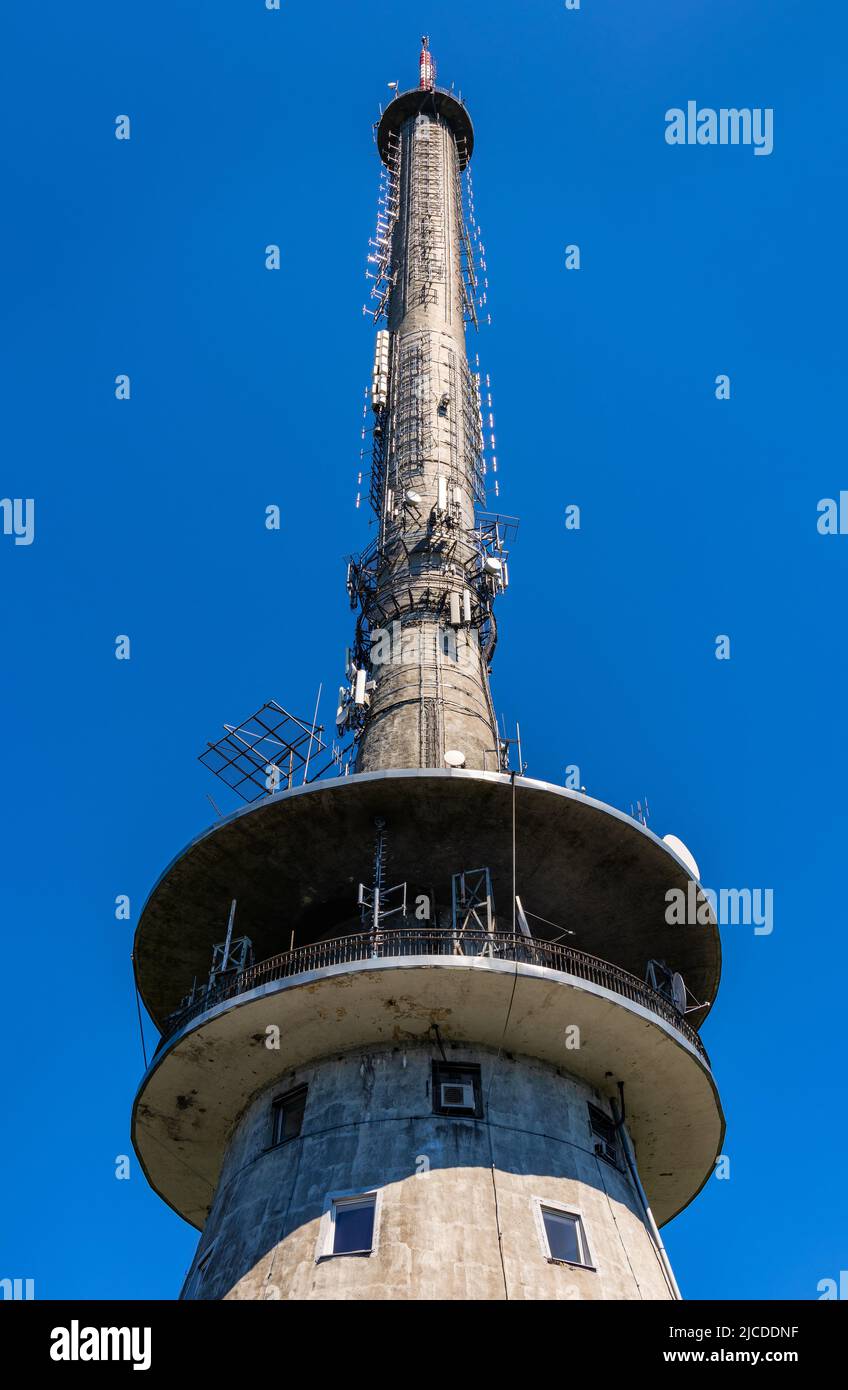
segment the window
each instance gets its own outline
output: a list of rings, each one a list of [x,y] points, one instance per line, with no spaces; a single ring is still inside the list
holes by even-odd
[[[345,1255],[366,1256],[376,1251],[379,1221],[380,1193],[374,1190],[352,1192],[332,1193],[327,1195],[316,1251],[316,1261]]]
[[[559,1263],[564,1263],[592,1268],[581,1216],[556,1203],[546,1203],[537,1199],[543,1235],[543,1248],[549,1260]]]
[[[301,1134],[308,1087],[304,1086],[274,1100],[272,1110],[273,1117],[271,1146],[287,1143]]]
[[[473,1118],[483,1118],[481,1074],[479,1065],[469,1064],[456,1064],[434,1061],[432,1069],[432,1088],[433,1110],[435,1114]]]
[[[336,1254],[365,1253],[372,1250],[375,1210],[375,1196],[371,1194],[361,1198],[338,1199],[333,1202],[332,1215],[333,1236],[331,1253]]]
[[[617,1131],[613,1121],[596,1106],[588,1104],[590,1130],[594,1141],[594,1151],[596,1155],[617,1168],[620,1168],[619,1157],[619,1148]]]

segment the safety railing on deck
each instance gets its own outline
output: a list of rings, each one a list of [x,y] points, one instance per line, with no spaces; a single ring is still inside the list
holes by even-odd
[[[159,1048],[189,1021],[215,1006],[268,983],[350,963],[384,959],[452,956],[481,957],[538,966],[594,983],[645,1008],[666,1021],[688,1041],[709,1066],[709,1057],[698,1035],[670,999],[621,967],[568,946],[512,933],[476,931],[458,932],[433,928],[402,928],[357,934],[312,943],[275,956],[228,977],[224,977],[199,992],[190,1004],[166,1019]]]

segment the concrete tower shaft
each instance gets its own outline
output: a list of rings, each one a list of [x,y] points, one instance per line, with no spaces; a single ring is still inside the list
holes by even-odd
[[[423,89],[397,97],[381,122],[381,148],[391,177],[392,223],[386,271],[388,329],[379,334],[373,400],[381,466],[372,494],[379,519],[378,541],[368,559],[371,582],[361,590],[360,649],[369,673],[357,760],[357,772],[396,767],[441,767],[447,752],[461,753],[466,767],[495,771],[500,767],[496,724],[488,683],[488,665],[495,642],[491,603],[495,590],[475,524],[475,500],[480,502],[482,441],[479,388],[466,357],[465,322],[470,305],[462,267],[468,243],[463,220],[461,172],[468,158],[470,123],[463,109],[451,95]]]

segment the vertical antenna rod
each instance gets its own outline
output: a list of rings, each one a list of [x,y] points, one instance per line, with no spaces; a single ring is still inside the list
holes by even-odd
[[[429,37],[425,35],[421,39],[422,45],[419,63],[419,89],[425,91],[432,91],[435,87],[435,78],[436,74],[435,63],[429,49]]]

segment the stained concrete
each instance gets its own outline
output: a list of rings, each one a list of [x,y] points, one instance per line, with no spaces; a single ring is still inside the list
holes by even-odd
[[[478,396],[466,361],[457,124],[464,110],[451,98],[441,112],[436,98],[420,93],[395,131],[399,142],[398,213],[392,236],[392,286],[387,315],[391,337],[390,394],[384,431],[387,465],[379,516],[379,566],[373,593],[362,603],[369,634],[395,632],[392,660],[370,660],[370,701],[357,750],[357,772],[406,767],[443,767],[446,751],[462,753],[468,768],[500,770],[500,742],[487,676],[492,650],[488,612],[490,595],[475,530],[475,478],[482,446]],[[469,603],[469,621],[450,627],[450,594]],[[439,479],[446,486],[447,507],[439,508]],[[391,104],[398,116],[406,109],[400,99]],[[404,500],[410,491],[420,500],[408,506]]]
[[[487,865],[492,869],[496,916],[511,931],[513,786],[506,775],[444,770],[402,770],[330,780],[280,793],[214,824],[176,857],[152,891],[139,920],[133,953],[143,1000],[157,1024],[177,1006],[194,981],[207,978],[213,943],[223,940],[231,899],[237,898],[236,933],[251,937],[258,962],[289,948],[293,931],[296,945],[358,929],[357,885],[371,881],[375,816],[386,818],[392,882],[408,881],[411,902],[416,891],[435,892],[433,924],[448,927],[452,873]],[[527,910],[576,932],[569,944],[614,963],[643,979],[648,958],[666,958],[701,1002],[715,999],[720,971],[720,941],[715,921],[699,926],[671,926],[664,921],[668,889],[686,889],[692,878],[687,868],[657,836],[621,811],[567,789],[526,778],[515,781],[516,890]],[[557,934],[534,919],[535,935]],[[697,1027],[706,1011],[692,1016]]]
[[[706,1060],[673,1024],[608,988],[552,969],[477,956],[379,958],[335,966],[264,985],[216,1006],[188,1023],[155,1057],[138,1093],[133,1120],[133,1141],[146,1175],[157,1191],[194,1225],[203,1226],[238,1118],[251,1096],[287,1067],[299,1067],[334,1054],[377,1049],[387,1044],[416,1045],[431,1037],[434,1023],[448,1043],[499,1047],[563,1067],[595,1088],[613,1094],[618,1079],[625,1085],[630,1128],[643,1181],[658,1223],[669,1220],[694,1197],[710,1174],[722,1143],[724,1123],[715,1083]]]
[[[670,1293],[630,1175],[595,1157],[587,1105],[607,1106],[597,1091],[563,1070],[523,1057],[477,1048],[447,1048],[449,1062],[479,1062],[486,1105],[483,1121],[432,1115],[431,1065],[441,1054],[432,1046],[393,1046],[326,1060],[324,1064],[282,1072],[251,1104],[235,1129],[196,1260],[211,1252],[200,1286],[189,1274],[187,1295],[207,1299],[546,1299],[668,1299]],[[316,1259],[319,1230],[327,1193],[378,1189],[381,1201],[377,1248],[371,1255]],[[541,1239],[533,1198],[564,1205],[582,1217],[592,1269],[550,1263]],[[269,1150],[272,1098],[303,1083],[309,1087],[301,1137]]]

